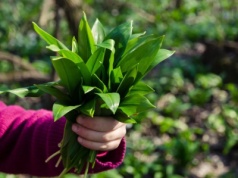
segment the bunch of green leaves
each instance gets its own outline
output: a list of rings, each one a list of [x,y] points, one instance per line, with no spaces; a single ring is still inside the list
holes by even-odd
[[[78,39],[72,37],[72,45],[71,49],[39,27],[39,26],[33,22],[34,30],[50,45],[46,47],[59,55],[51,57],[51,61],[60,80],[43,84],[39,84],[25,88],[3,91],[0,93],[9,92],[17,95],[21,97],[32,96],[38,96],[44,93],[48,93],[56,98],[53,108],[54,121],[56,121],[65,115],[66,119],[66,124],[63,138],[60,144],[60,149],[47,160],[59,154],[60,156],[58,163],[62,160],[63,164],[65,168],[61,175],[66,173],[73,168],[78,174],[84,169],[86,176],[90,165],[93,169],[96,157],[96,151],[90,150],[80,145],[76,140],[77,136],[71,129],[72,124],[76,122],[76,115],[83,114],[91,117],[98,116],[112,116],[119,121],[127,123],[136,123],[140,116],[140,113],[145,111],[154,107],[145,95],[154,91],[151,87],[142,82],[142,78],[154,67],[162,61],[172,55],[174,52],[164,49],[160,49],[164,37],[155,35],[144,35],[146,33],[132,34],[132,22],[127,22],[118,26],[107,34],[99,20],[96,20],[91,30],[87,20],[85,13],[79,24],[78,35]]]

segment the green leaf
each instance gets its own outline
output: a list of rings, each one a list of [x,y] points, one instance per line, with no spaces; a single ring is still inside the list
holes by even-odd
[[[84,95],[85,94],[86,94],[94,90],[96,87],[88,86],[83,86]]]
[[[118,26],[109,33],[105,38],[105,40],[112,39],[115,41],[115,46],[114,44],[115,50],[115,65],[116,65],[124,51],[126,47],[128,40],[129,40],[132,33],[132,20],[131,22],[127,22],[122,24]]]
[[[74,92],[79,84],[81,84],[82,77],[79,69],[76,65],[75,63],[74,63],[70,60],[66,58],[58,57],[57,58],[53,58],[52,61],[54,67],[57,73],[61,80],[61,82],[66,88],[71,96],[74,96]]]
[[[38,85],[34,85],[42,91],[51,95],[55,97],[60,101],[67,103],[71,103],[69,102],[71,101],[69,96],[57,88],[55,88],[55,86],[51,84],[36,84]]]
[[[121,97],[127,96],[126,95],[128,92],[131,86],[133,85],[136,78],[138,69],[138,65],[136,65],[136,66],[126,73],[126,74],[122,80],[117,90],[115,91],[119,93]]]
[[[96,93],[105,103],[108,107],[113,113],[114,115],[119,105],[120,101],[120,95],[117,93]]]
[[[28,97],[38,97],[42,95],[44,93],[36,87],[35,86],[31,86],[29,87],[21,88],[9,90],[0,91],[0,94],[9,93],[13,94],[21,98]]]
[[[77,53],[78,53],[78,46],[77,41],[75,37],[73,37],[72,40],[72,52]]]
[[[144,95],[148,94],[155,91],[153,90],[155,89],[153,89],[149,86],[143,82],[142,81],[138,82],[136,85],[132,86],[132,87],[129,92],[130,96],[132,94],[137,94]]]
[[[113,69],[111,73],[110,79],[111,83],[111,89],[112,91],[116,91],[120,84],[123,78],[123,77],[120,67],[116,67],[118,68]]]
[[[97,18],[92,28],[92,32],[94,39],[94,40],[96,44],[102,43],[105,37],[105,32],[103,26],[99,20]]]
[[[133,116],[134,115],[145,111],[149,109],[155,108],[155,106],[145,97],[139,94],[131,94],[133,95],[126,96],[121,102],[119,108],[121,110],[129,117]]]
[[[147,70],[146,74],[147,73],[161,62],[173,55],[175,52],[176,51],[172,51],[164,49],[159,49],[158,53],[156,55],[155,59],[152,63]]]
[[[131,38],[128,42],[125,50],[123,54],[124,57],[126,54],[131,52],[138,48],[140,46],[148,42],[149,41],[160,37],[160,36],[152,34],[148,35],[146,35],[140,34],[144,36],[139,36],[139,35],[136,37],[135,38],[133,34],[131,37]]]
[[[86,64],[86,65],[88,69],[92,76],[101,66],[102,66],[104,58],[105,53],[105,49],[103,48],[98,48],[91,56],[88,60]]]
[[[48,49],[55,52],[57,52],[61,49],[59,47],[53,44],[50,45],[45,47]]]
[[[61,42],[46,32],[42,29],[35,23],[33,21],[33,25],[34,29],[40,36],[42,38],[51,46],[50,49],[52,49],[54,51],[59,51],[60,49],[64,49],[68,50],[68,48]]]
[[[89,101],[82,105],[79,109],[79,111],[88,116],[93,117],[95,112],[95,107],[96,103],[95,99],[93,99]]]
[[[115,52],[115,47],[114,49],[115,43],[116,42],[112,39],[108,39],[99,44],[97,46],[107,49],[111,50],[109,51]]]
[[[146,43],[145,46],[144,46],[140,49],[145,51],[143,52],[148,54],[144,55],[143,55],[139,63],[138,70],[139,74],[137,76],[137,80],[139,80],[145,75],[148,70],[149,67],[154,63],[156,56],[157,55],[160,48],[162,44],[163,40],[164,37],[160,37]],[[138,56],[138,53],[137,54]]]
[[[111,85],[110,76],[113,69],[114,60],[115,50],[114,46],[115,44],[114,40],[110,39],[107,40],[100,44],[98,46],[108,49],[106,52],[106,53],[105,57],[104,62],[103,64],[105,69],[109,69],[107,71],[107,76],[106,80],[108,80],[108,87],[110,91]]]
[[[163,39],[161,36],[160,38],[158,38],[152,39],[132,50],[125,55],[120,61],[117,66],[120,66],[123,73],[131,69],[135,64],[139,63],[138,68],[138,78],[141,78],[155,59],[155,57],[159,50]]]
[[[94,86],[100,89],[104,92],[107,92],[108,90],[107,86],[103,83],[101,79],[95,74],[92,76],[92,86]]]
[[[142,36],[146,34],[146,32],[144,32],[140,33],[133,34],[130,36],[130,40],[141,37]]]
[[[110,81],[111,74],[113,70],[114,58],[114,51],[111,51],[109,59],[108,74],[108,86],[110,91],[111,89],[111,79]]]
[[[83,88],[84,94],[86,94],[94,90],[96,90],[96,92],[102,92],[102,90],[96,87],[89,86],[85,86],[85,85],[81,88]]]
[[[112,40],[107,40],[102,43],[98,44],[98,48],[99,47],[92,55],[89,59],[86,64],[90,71],[91,75],[92,75],[96,73],[96,75],[100,76],[101,80],[106,81],[107,81],[107,74],[105,70],[108,69],[110,70],[112,68],[109,68],[109,64],[108,60],[105,62],[106,64],[104,64],[105,58],[107,59],[108,59],[109,58],[107,57],[105,57],[106,52],[106,49],[113,50],[114,50],[114,41]],[[110,58],[109,60],[114,60],[109,57]],[[105,66],[103,65],[107,65]]]
[[[79,108],[82,105],[79,105],[69,106],[63,103],[57,102],[55,102],[53,106],[53,111],[54,121],[56,121],[60,118],[64,116],[68,113],[74,110]]]
[[[67,50],[66,50],[63,49],[59,51],[59,53],[62,57],[67,58],[76,64],[79,63],[84,62],[82,58],[77,54],[74,52]]]
[[[117,112],[116,113],[113,117],[117,120],[124,123],[132,124],[137,123],[135,122],[137,121],[132,118],[127,116],[123,111],[118,108]]]
[[[71,51],[65,50],[60,50],[59,53],[64,57],[72,61],[77,65],[80,70],[80,76],[84,77],[83,78],[83,83],[87,85],[90,85],[91,81],[91,74],[88,68],[82,59],[79,55]]]
[[[95,43],[94,41],[90,27],[87,21],[87,19],[85,13],[83,13],[83,16],[81,20],[79,25],[78,38],[78,50],[79,54],[85,62],[89,59],[89,57],[93,54],[96,49]]]

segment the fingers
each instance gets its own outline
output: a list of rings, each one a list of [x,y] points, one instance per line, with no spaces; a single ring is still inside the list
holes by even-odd
[[[104,132],[115,130],[123,125],[125,124],[120,122],[119,122],[111,117],[96,117],[92,118],[84,116],[78,116],[76,120],[77,123],[89,129]]]
[[[78,137],[78,142],[85,147],[91,149],[91,150],[104,151],[110,151],[116,149],[119,145],[121,141],[121,139],[108,142],[105,143],[97,142],[90,141],[80,137]]]
[[[83,126],[78,124],[74,124],[72,128],[75,133],[81,137],[88,140],[96,142],[100,142],[104,143],[119,139],[120,139],[125,136],[126,129],[122,126],[114,130],[110,131],[104,131],[92,130],[87,128]]]
[[[83,116],[80,116],[76,119],[77,123],[73,124],[72,129],[78,136],[78,142],[82,145],[88,148],[93,150],[106,151],[112,150],[118,147],[120,143],[122,138],[125,136],[126,132],[126,124],[120,122],[110,117],[96,117],[92,118]]]

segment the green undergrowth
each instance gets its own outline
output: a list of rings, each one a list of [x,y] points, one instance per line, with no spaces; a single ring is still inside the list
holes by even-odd
[[[196,176],[199,171],[199,167],[203,164],[217,165],[221,163],[231,155],[233,155],[238,144],[238,134],[237,130],[238,120],[238,111],[237,107],[238,101],[237,97],[238,93],[237,86],[232,83],[223,83],[224,79],[219,75],[209,72],[205,67],[200,64],[199,60],[178,60],[173,58],[152,72],[150,77],[145,80],[155,89],[156,93],[149,96],[157,107],[155,110],[151,110],[145,117],[149,117],[140,124],[128,129],[127,144],[127,153],[123,164],[118,169],[92,176],[94,178],[106,177],[110,175],[117,177],[135,178],[148,177],[160,178],[164,177],[175,178]],[[230,164],[223,164],[230,172],[225,171],[218,174],[212,169],[208,172],[204,172],[204,177],[228,177],[234,174],[232,163],[236,163],[236,157],[230,160]],[[215,154],[219,158],[216,163],[212,158]]]

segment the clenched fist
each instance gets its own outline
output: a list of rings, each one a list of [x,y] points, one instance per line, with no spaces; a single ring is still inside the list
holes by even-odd
[[[105,151],[109,151],[115,149],[120,145],[121,139],[125,136],[126,132],[126,124],[120,122],[111,117],[98,117],[98,116],[93,118],[85,116],[79,115],[76,120],[76,123],[72,125],[72,129],[78,136],[78,142],[85,147],[90,149],[92,150]]]

